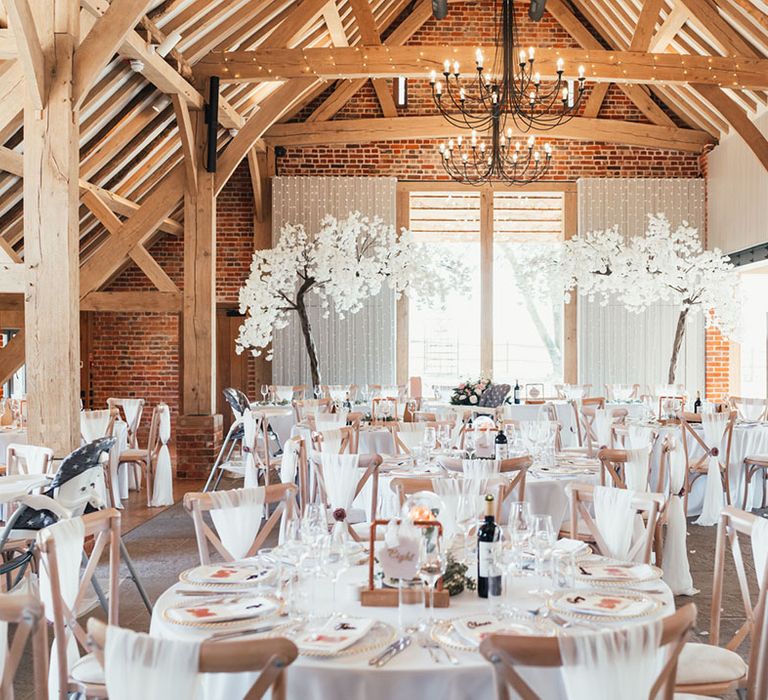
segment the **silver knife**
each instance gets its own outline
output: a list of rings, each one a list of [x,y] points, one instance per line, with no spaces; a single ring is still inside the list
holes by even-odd
[[[378,667],[382,667],[398,654],[407,648],[412,643],[412,637],[409,636],[405,636],[400,638],[388,647],[379,655],[370,660],[368,664]]]
[[[245,629],[229,632],[221,632],[212,634],[208,639],[211,640],[220,640],[242,636],[264,633],[272,630],[279,626],[278,624],[271,624],[260,627]]]

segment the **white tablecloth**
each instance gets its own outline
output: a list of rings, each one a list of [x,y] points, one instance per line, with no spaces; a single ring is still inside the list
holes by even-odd
[[[460,661],[459,665],[435,664],[430,658],[429,653],[415,642],[381,669],[368,666],[368,661],[377,651],[333,658],[313,658],[302,656],[287,670],[287,698],[299,700],[398,700],[410,698],[425,698],[439,700],[490,700],[495,697],[492,667],[478,652],[454,652]],[[154,608],[150,630],[151,634],[168,638],[203,639],[206,633],[169,623],[162,618],[162,611],[172,604],[191,600],[174,595],[175,586],[161,595]],[[204,699],[241,698],[254,679],[253,674],[231,675],[207,675],[204,680]],[[450,607],[435,610],[435,618],[449,618],[488,611],[488,601],[478,598],[475,592],[466,591],[451,599]],[[541,584],[533,577],[513,578],[509,600],[521,611],[539,608],[544,602],[541,596],[529,594]],[[564,697],[559,672],[548,672],[532,669],[524,674],[540,696],[549,700],[559,700]],[[397,627],[398,608],[364,607],[352,600],[337,607],[349,616],[372,617]],[[673,597],[662,581],[653,581],[636,589],[664,590],[658,597],[664,604],[656,618],[674,612]],[[367,581],[367,567],[357,567],[345,574],[337,591],[339,598],[350,589],[348,585]],[[320,609],[329,612],[334,608],[327,602],[319,601]],[[327,580],[322,580],[322,586],[329,586]]]

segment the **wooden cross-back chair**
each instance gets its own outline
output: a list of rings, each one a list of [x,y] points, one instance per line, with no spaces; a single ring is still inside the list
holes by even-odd
[[[143,474],[146,487],[147,503],[149,507],[152,497],[154,482],[154,469],[159,451],[162,444],[160,437],[160,426],[161,414],[165,411],[171,412],[167,404],[161,403],[154,407],[148,436],[147,447],[142,449],[137,444],[121,452],[118,457],[119,463],[125,463],[132,464],[139,468]]]
[[[107,496],[107,500],[110,505],[114,505],[113,501],[116,493],[113,489],[112,459],[108,459],[102,464],[105,485],[105,489]],[[109,416],[104,435],[98,437],[112,437],[114,434],[115,421],[119,418],[119,411],[115,408],[110,409],[102,409],[109,411]],[[101,412],[101,410],[92,411],[86,410],[81,413],[86,414]],[[84,442],[90,442],[85,435],[81,433],[81,440]]]
[[[332,403],[330,399],[324,398],[319,399],[310,399],[294,400],[293,405],[296,422],[299,423],[305,421],[308,416],[313,414],[317,411],[323,413],[330,413],[332,408]]]
[[[211,640],[205,641],[200,645],[198,673],[228,674],[259,673],[243,697],[247,700],[257,700],[269,692],[272,700],[286,700],[285,669],[293,663],[298,656],[298,649],[292,641],[284,638],[269,638],[219,642]],[[88,644],[101,667],[104,668],[106,643],[108,628],[102,621],[91,618],[88,622]],[[125,682],[134,686],[137,698],[141,695],[142,682],[140,678],[126,678]]]
[[[287,401],[304,400],[306,385],[273,385],[275,384],[269,386],[270,394],[276,398],[277,398],[280,393],[286,394],[290,393],[291,395]]]
[[[359,476],[352,501],[357,498],[370,480],[371,484],[371,504],[370,511],[372,515],[372,521],[376,518],[378,503],[379,477],[380,469],[383,460],[379,454],[361,455],[358,462]],[[318,455],[310,461],[315,473],[313,500],[321,502],[327,508],[331,506],[327,495],[323,471],[322,458]],[[361,528],[352,527],[361,523],[346,522],[347,528],[352,538],[358,541],[367,541],[367,533]]]
[[[732,504],[729,479],[730,459],[733,431],[736,418],[736,411],[731,411],[728,416],[721,442],[712,446],[707,445],[703,435],[703,431],[697,431],[685,417],[681,418],[682,441],[686,463],[687,481],[686,494],[684,499],[686,514],[687,510],[688,496],[696,480],[708,474],[709,460],[710,455],[716,457],[719,467],[721,484],[725,492],[727,505]],[[703,450],[703,454],[697,459],[693,459],[689,454],[688,435]],[[725,446],[725,455],[721,454],[720,447],[723,442]],[[717,449],[717,454],[713,453],[713,449]]]
[[[95,682],[93,678],[93,659],[87,655],[69,668],[67,658],[67,629],[71,631],[80,648],[87,650],[87,635],[77,618],[77,613],[90,589],[96,569],[106,549],[109,558],[108,617],[110,624],[118,624],[119,600],[120,533],[120,512],[114,509],[107,509],[81,516],[84,526],[85,538],[95,538],[85,568],[81,573],[76,597],[71,609],[63,601],[60,586],[60,578],[55,539],[47,530],[41,530],[38,536],[41,566],[46,567],[50,581],[51,590],[53,626],[56,644],[51,653],[57,656],[59,696],[61,700],[66,700],[70,692],[81,692],[87,697],[106,697],[103,682]]]
[[[749,663],[749,677],[747,693],[747,700],[760,700],[768,697],[768,568],[762,584],[761,591],[755,611],[751,653]]]
[[[377,397],[372,399],[371,404],[371,423],[375,425],[380,424],[386,425],[391,421],[397,421],[399,418],[399,402],[397,397]],[[392,409],[388,416],[381,416],[381,405],[385,403],[390,404]]]
[[[480,643],[480,653],[493,665],[497,699],[508,700],[512,697],[528,700],[547,700],[549,695],[536,693],[520,673],[521,668],[556,669],[562,667],[563,663],[557,637],[530,636],[512,634],[490,634]],[[649,700],[673,700],[676,670],[678,658],[696,620],[696,606],[690,603],[663,619],[660,647],[664,649],[664,661],[654,682]],[[594,684],[599,685],[602,679],[596,675]],[[510,685],[514,692],[510,695]]]
[[[296,447],[297,459],[296,477],[297,487],[297,497],[302,509],[309,502],[310,494],[310,486],[307,443],[304,437],[300,435],[296,435],[289,438],[284,448],[284,453],[286,453],[292,444]]]
[[[2,682],[0,692],[4,700],[11,700],[14,696],[14,678],[27,645],[31,641],[33,668],[33,697],[37,700],[48,700],[48,652],[46,623],[43,604],[35,597],[28,595],[7,594],[0,596],[0,621],[15,625],[16,629],[6,654],[4,667],[0,670],[2,674]],[[5,645],[5,639],[0,641]]]
[[[594,486],[585,484],[574,483],[567,486],[570,496],[570,538],[591,541],[595,543],[600,554],[604,556],[612,556],[589,508],[594,500]],[[643,534],[631,547],[627,559],[633,559],[640,554],[642,563],[650,563],[654,545],[659,514],[665,503],[663,494],[633,491],[631,506],[643,520]],[[579,521],[584,523],[586,530],[579,530]]]
[[[582,448],[586,439],[583,422],[582,413],[584,407],[599,408],[605,408],[605,397],[586,397],[579,400],[574,399],[568,400],[571,406],[573,411],[578,444]]]
[[[127,445],[130,447],[138,447],[138,428],[141,423],[145,403],[145,399],[139,399],[139,407],[135,418],[132,425],[128,420],[128,417],[125,411],[125,399],[121,398],[107,398],[107,405],[109,409],[116,409],[120,418],[124,420],[127,426]]]
[[[210,564],[209,544],[226,561],[234,561],[233,557],[226,549],[214,529],[205,522],[203,514],[216,508],[210,492],[186,493],[183,500],[184,507],[193,519],[199,556],[201,564]],[[268,516],[255,537],[246,556],[250,557],[257,553],[271,532],[279,523],[284,513],[288,518],[297,512],[296,496],[298,488],[293,484],[274,484],[268,486],[255,488],[264,488],[264,514]],[[273,504],[275,508],[270,512],[270,508]]]
[[[614,383],[615,384],[604,384],[606,398],[609,400],[618,400],[615,393],[616,387],[623,387],[621,388],[631,387],[631,391],[627,398],[630,399],[636,399],[639,397],[640,385],[636,383],[631,385],[626,385]]]
[[[411,455],[413,448],[406,443],[401,437],[401,433],[409,433],[423,436],[424,431],[427,426],[426,423],[411,423],[396,421],[392,421],[388,426],[392,435],[393,441],[395,448],[395,454],[399,455],[402,454]]]
[[[764,398],[751,398],[735,396],[730,396],[729,401],[730,409],[736,411],[739,419],[747,421],[766,421],[768,418],[768,399]]]
[[[580,388],[583,392],[581,399],[582,400],[590,397],[592,386],[591,384],[572,384],[568,385],[562,384],[555,384],[554,386],[558,400],[573,400],[568,398],[566,391],[566,386],[570,388]]]
[[[6,475],[21,474],[30,474],[29,467],[27,460],[27,452],[35,446],[24,444],[19,444],[13,443],[8,445],[6,452]],[[36,447],[36,450],[43,450],[43,460],[41,464],[42,474],[53,474],[53,450],[46,447]]]
[[[582,436],[582,440],[586,440],[587,453],[591,456],[598,450],[603,447],[613,447],[615,440],[615,428],[625,422],[628,412],[627,408],[618,408],[608,409],[593,405],[587,405],[581,407],[580,416],[581,425],[579,429]],[[609,414],[610,430],[610,444],[606,445],[602,445],[597,435],[595,426],[596,410],[607,410]]]
[[[353,428],[349,426],[343,426],[336,429],[341,435],[339,446],[338,454],[351,453],[355,453],[355,432]],[[319,452],[323,452],[327,445],[329,438],[328,433],[337,431],[316,431],[311,434],[312,447],[313,451]]]
[[[691,652],[683,657],[682,676],[678,682],[678,690],[682,692],[716,696],[747,687],[748,679],[747,667],[738,651],[747,638],[762,644],[761,638],[756,632],[765,633],[756,627],[758,608],[765,596],[767,583],[761,580],[762,589],[756,602],[752,602],[749,578],[742,554],[740,536],[750,538],[754,524],[761,517],[740,510],[732,506],[727,506],[722,510],[717,532],[713,578],[710,627],[707,644],[691,644],[686,651]],[[723,599],[725,579],[726,551],[729,547],[736,574],[744,617],[744,621],[724,645],[720,646]],[[724,664],[732,671],[729,678],[721,668]],[[717,656],[711,656],[716,649]]]

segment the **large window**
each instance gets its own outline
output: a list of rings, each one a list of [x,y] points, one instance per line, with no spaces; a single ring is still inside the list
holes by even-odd
[[[466,267],[470,290],[468,294],[453,293],[448,297],[445,309],[422,306],[417,299],[411,298],[409,306],[409,375],[422,377],[427,384],[454,384],[459,377],[477,376],[480,372],[480,275],[480,193],[474,192],[412,192],[410,199],[410,229],[418,241],[428,243],[431,254],[439,257],[447,253],[460,257]]]
[[[490,373],[495,381],[556,383],[563,379],[563,310],[562,293],[546,290],[542,295],[532,259],[563,238],[564,201],[563,192],[521,192],[466,190],[446,191],[410,191],[409,225],[417,240],[428,244],[431,254],[438,256],[449,253],[460,256],[467,270],[469,293],[450,295],[445,310],[421,307],[415,299],[409,301],[408,375],[422,377],[426,385],[451,385],[464,378]]]
[[[768,382],[766,370],[767,357],[766,348],[768,341],[768,265],[763,263],[743,269],[740,274],[741,282],[740,292],[742,301],[741,314],[740,342],[738,346],[738,378],[739,385],[731,390],[734,394],[749,397],[766,397]]]

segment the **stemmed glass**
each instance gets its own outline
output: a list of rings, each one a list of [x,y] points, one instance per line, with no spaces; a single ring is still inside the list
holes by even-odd
[[[546,557],[550,555],[556,540],[556,534],[551,515],[532,515],[530,540],[535,558],[535,572],[536,576],[541,578],[546,575],[544,564]],[[532,591],[542,593],[542,590]]]
[[[420,540],[419,559],[419,570],[418,575],[428,588],[429,592],[430,624],[434,624],[434,590],[437,582],[445,573],[447,566],[447,556],[444,550],[442,540],[435,528],[425,528]]]
[[[350,568],[350,564],[348,556],[347,543],[342,529],[335,528],[331,534],[323,539],[323,553],[322,558],[324,571],[328,573],[330,579],[333,585],[333,603],[335,608],[336,600],[336,591],[338,582],[344,572]]]
[[[476,450],[476,444],[475,435],[473,431],[465,431],[464,442],[464,448],[467,453],[467,455],[470,460],[474,459],[474,457]]]
[[[459,498],[456,509],[456,526],[461,531],[463,538],[463,564],[468,565],[469,555],[469,535],[477,520],[477,497],[468,491],[468,483],[465,481],[462,485],[462,491]]]
[[[510,503],[510,510],[508,524],[508,531],[512,546],[512,550],[513,558],[511,563],[516,573],[522,573],[525,548],[529,541],[532,529],[530,504],[525,502],[518,502]]]
[[[390,401],[384,400],[379,403],[379,411],[382,419],[386,420],[390,417],[392,408]]]
[[[431,454],[435,450],[437,443],[437,435],[435,427],[426,427],[424,430],[423,442],[422,444],[425,451],[425,458],[428,462]]]
[[[449,450],[451,446],[451,429],[449,425],[440,425],[437,434],[437,439],[439,443],[441,450]]]
[[[261,385],[260,392],[263,398],[262,403],[266,405],[266,398],[269,392],[269,386],[267,385]]]

